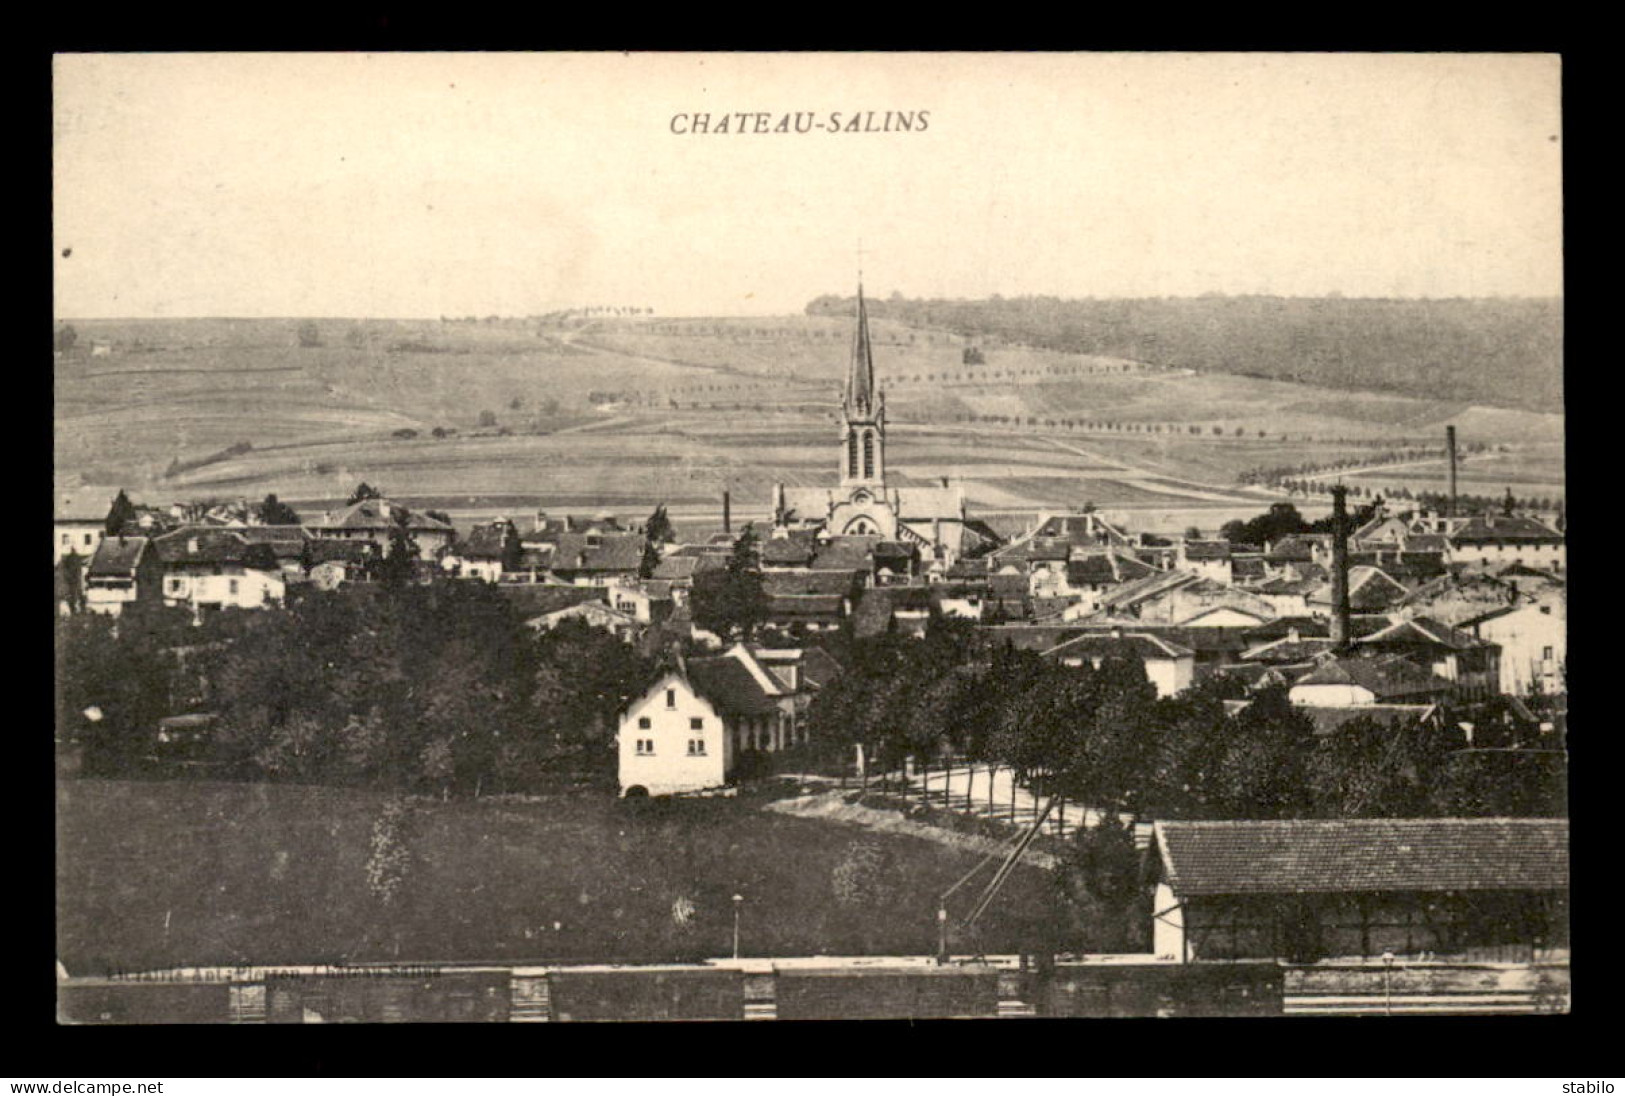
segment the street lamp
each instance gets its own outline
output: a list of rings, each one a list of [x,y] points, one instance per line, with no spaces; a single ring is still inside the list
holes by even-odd
[[[744,897],[739,894],[733,894],[732,899],[734,912],[733,935],[733,958],[736,960],[740,958],[740,912]]]
[[[1391,951],[1385,951],[1382,956],[1384,964],[1384,984],[1385,1016],[1391,1016],[1391,973],[1395,957]]]
[[[939,940],[937,961],[938,965],[946,965],[949,959],[948,932],[948,912],[944,901],[939,901],[937,916],[939,931]]]

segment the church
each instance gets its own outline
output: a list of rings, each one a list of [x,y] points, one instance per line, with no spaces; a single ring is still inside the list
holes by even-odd
[[[967,519],[963,488],[944,477],[938,486],[901,485],[887,475],[887,423],[884,391],[879,390],[861,281],[857,295],[855,332],[841,407],[837,483],[834,487],[791,487],[775,484],[773,501],[774,535],[783,537],[794,531],[815,530],[818,537],[867,537],[917,546],[922,558],[948,564],[999,545],[999,539],[983,522]]]

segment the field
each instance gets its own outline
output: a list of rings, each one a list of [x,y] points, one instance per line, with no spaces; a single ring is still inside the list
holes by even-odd
[[[71,972],[199,964],[260,964],[379,960],[654,961],[730,954],[733,894],[742,894],[741,940],[744,955],[929,954],[935,949],[935,896],[981,859],[929,841],[767,813],[730,799],[635,805],[595,792],[526,799],[416,803],[405,885],[390,905],[379,904],[366,885],[370,834],[382,800],[369,792],[314,787],[79,780],[58,783],[58,957]],[[1021,866],[983,920],[984,942],[992,950],[1016,951],[1032,925],[1049,915],[1048,873]],[[860,842],[880,850],[880,870],[848,906],[837,899],[840,871]]]
[[[681,527],[720,523],[720,494],[730,490],[735,517],[755,521],[767,516],[773,484],[824,485],[834,481],[839,389],[849,352],[852,323],[840,317],[802,316],[759,319],[621,320],[543,328],[521,322],[318,321],[319,346],[299,346],[296,320],[75,321],[82,345],[55,360],[58,488],[98,499],[124,486],[142,501],[274,493],[307,511],[330,508],[363,478],[410,502],[446,509],[460,522],[502,513],[610,508],[637,516],[664,501]],[[1456,423],[1463,441],[1509,446],[1494,464],[1464,468],[1464,490],[1560,495],[1563,416],[1184,369],[1005,345],[988,348],[985,364],[963,363],[964,340],[945,332],[874,321],[874,351],[891,421],[887,459],[900,484],[958,479],[979,515],[1022,522],[1038,511],[1091,502],[1138,529],[1168,526],[1173,512],[1205,514],[1203,526],[1262,509],[1270,495],[1237,487],[1238,472],[1370,455],[1371,443],[1440,444],[1445,422]],[[1418,485],[1443,471],[1416,466],[1369,482]]]

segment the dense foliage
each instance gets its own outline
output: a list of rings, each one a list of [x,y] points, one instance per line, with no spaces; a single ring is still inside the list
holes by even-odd
[[[1265,296],[1084,300],[1043,297],[912,300],[895,296],[867,302],[870,314],[918,326],[942,328],[983,341],[990,338],[1062,351],[1350,389],[1387,391],[1435,400],[1459,400],[1556,412],[1562,412],[1562,301],[1557,299],[1418,299],[1286,298]],[[809,315],[851,316],[852,299],[824,295],[805,307]]]
[[[1562,770],[1549,753],[1533,750],[1468,750],[1455,713],[1435,723],[1389,726],[1361,718],[1323,736],[1279,687],[1261,690],[1235,712],[1225,702],[1238,699],[1234,683],[1223,675],[1207,678],[1174,697],[1158,698],[1138,660],[1104,659],[1098,668],[1066,666],[1029,652],[984,646],[959,625],[934,623],[922,640],[892,635],[854,642],[853,668],[817,697],[809,714],[816,739],[826,744],[832,760],[845,760],[860,743],[870,764],[892,770],[908,755],[927,759],[951,755],[1010,767],[1028,785],[1092,807],[1146,817],[1211,819],[1564,814]]]
[[[219,715],[207,761],[210,775],[329,784],[355,784],[445,795],[523,789],[556,772],[603,776],[612,770],[616,710],[648,682],[652,662],[609,634],[576,622],[537,636],[501,594],[480,582],[429,586],[379,584],[306,594],[281,613],[222,613],[195,629],[184,611],[131,612],[116,620],[94,615],[68,618],[58,623],[58,724],[63,736],[86,747],[86,770],[105,775],[135,772],[158,757],[157,722],[166,716],[207,709]]]

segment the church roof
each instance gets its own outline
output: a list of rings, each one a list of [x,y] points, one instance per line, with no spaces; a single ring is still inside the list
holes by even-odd
[[[847,412],[867,415],[874,407],[874,370],[864,297],[860,281],[857,298],[857,320],[847,386]]]

